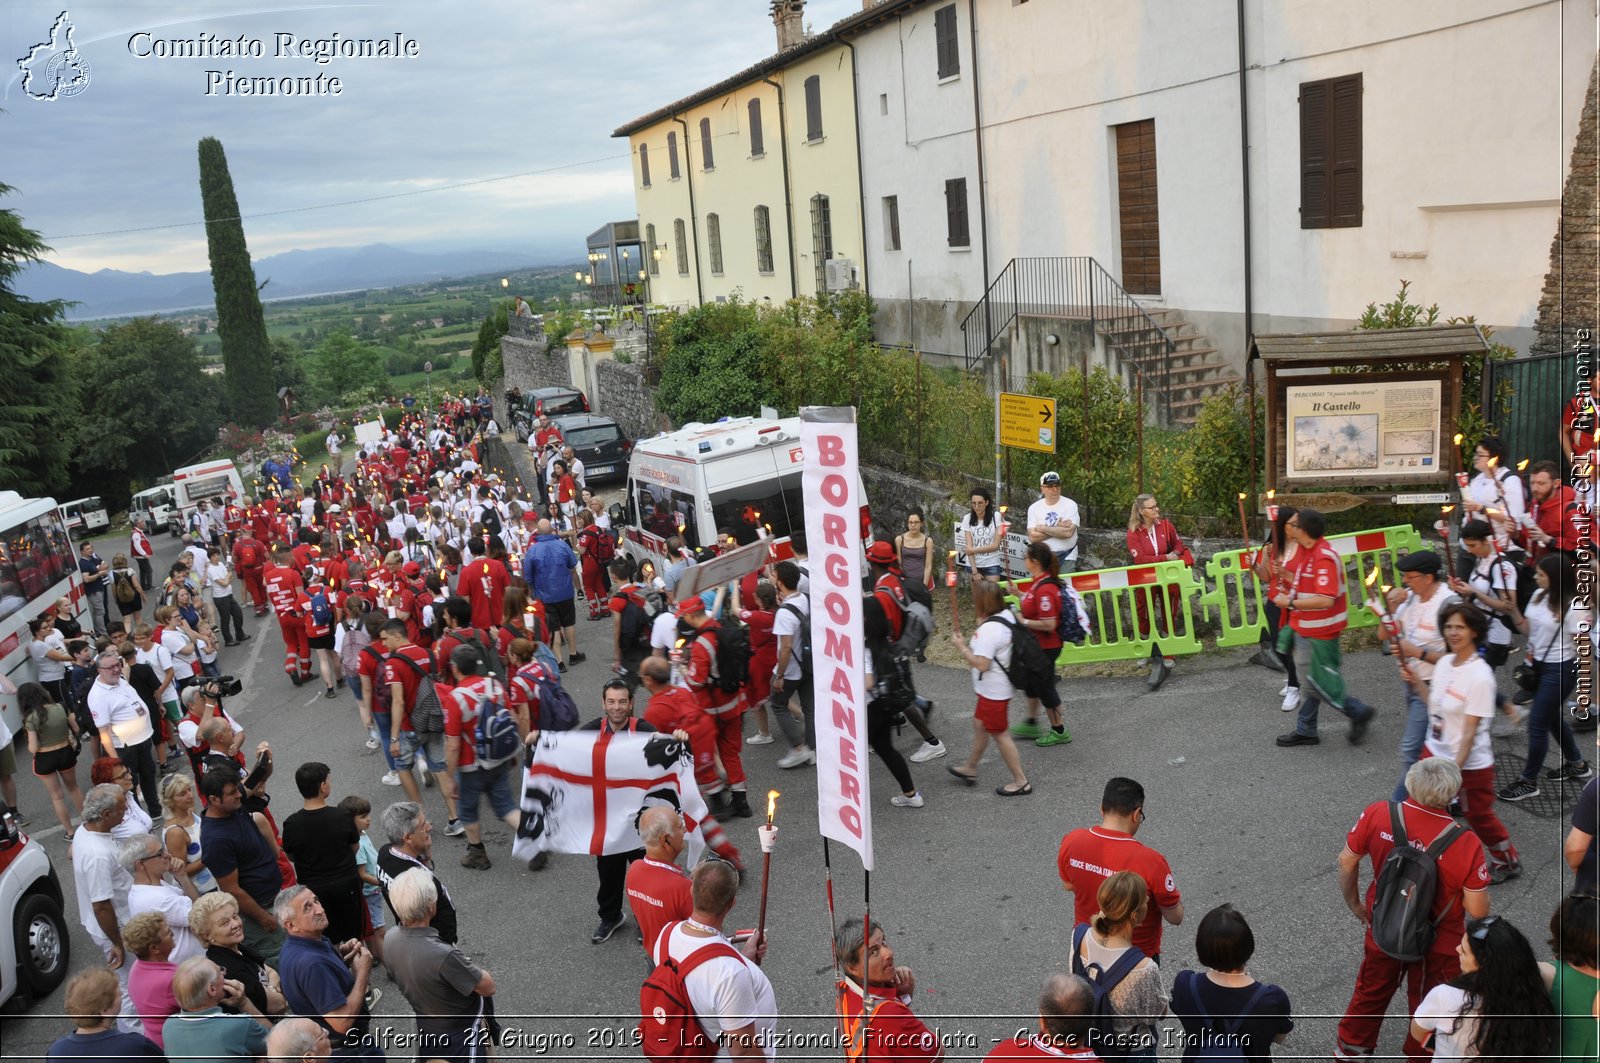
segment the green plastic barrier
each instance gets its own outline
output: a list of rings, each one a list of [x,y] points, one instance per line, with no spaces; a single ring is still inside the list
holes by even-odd
[[[1090,619],[1090,633],[1082,645],[1064,644],[1057,660],[1061,665],[1148,658],[1158,643],[1164,656],[1194,655],[1203,648],[1194,627],[1194,604],[1203,588],[1187,565],[1180,561],[1165,561],[1155,564],[1078,572],[1066,578],[1082,600]],[[1177,610],[1170,609],[1170,597],[1175,587],[1178,600]],[[1140,631],[1139,614],[1141,603],[1148,621]],[[1176,613],[1169,631],[1168,612]]]

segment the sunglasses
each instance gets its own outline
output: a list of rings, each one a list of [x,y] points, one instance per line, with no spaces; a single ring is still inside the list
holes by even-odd
[[[1486,939],[1489,928],[1499,921],[1500,916],[1490,915],[1481,920],[1470,920],[1468,933],[1473,940],[1482,941]]]

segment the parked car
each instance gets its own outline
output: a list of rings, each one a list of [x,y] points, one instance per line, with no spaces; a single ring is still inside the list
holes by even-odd
[[[0,826],[0,914],[5,917],[4,932],[0,932],[0,1005],[15,1000],[24,1006],[54,991],[66,977],[70,959],[70,933],[65,919],[61,885],[47,853],[40,844],[19,831],[9,831]]]
[[[581,390],[566,386],[553,386],[523,392],[521,404],[511,410],[511,424],[518,440],[524,442],[528,440],[533,422],[542,415],[554,418],[559,415],[586,413],[590,411],[589,401]]]
[[[634,443],[614,420],[602,415],[586,413],[576,413],[551,418],[584,466],[586,482],[591,485],[601,481],[625,479]]]

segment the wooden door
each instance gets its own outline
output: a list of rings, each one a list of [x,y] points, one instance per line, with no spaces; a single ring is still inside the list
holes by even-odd
[[[1154,119],[1147,119],[1115,126],[1116,138],[1119,219],[1123,286],[1131,293],[1156,295],[1161,291],[1156,155]]]

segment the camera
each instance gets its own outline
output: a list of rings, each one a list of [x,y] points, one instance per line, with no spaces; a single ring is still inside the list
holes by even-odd
[[[235,677],[231,675],[210,678],[201,685],[200,690],[202,694],[219,700],[226,697],[237,696],[242,690],[242,683]]]

